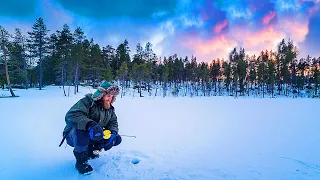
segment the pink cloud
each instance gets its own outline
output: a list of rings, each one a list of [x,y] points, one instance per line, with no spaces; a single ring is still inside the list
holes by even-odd
[[[292,19],[285,19],[287,20],[283,20],[281,24],[278,25],[279,30],[282,31],[286,32],[288,37],[289,37],[295,42],[293,43],[298,43],[304,41],[306,36],[308,33],[309,32],[308,25],[309,22],[308,21],[298,22],[300,21],[295,21]]]
[[[219,33],[227,26],[228,26],[229,23],[227,19],[223,20],[225,21],[220,22],[214,27],[214,31],[217,33]]]
[[[276,12],[275,11],[271,11],[271,12],[263,17],[262,21],[264,25],[268,25],[272,19],[276,17]]]
[[[316,3],[315,5],[308,10],[309,16],[309,17],[312,16],[318,11],[319,7]]]
[[[277,32],[273,27],[269,27],[269,28],[259,31],[251,35],[245,35],[247,36],[245,40],[244,41],[244,47],[251,48],[257,47],[257,46],[261,47],[270,48],[274,46],[274,43],[280,41],[283,36],[284,38],[285,34],[282,32]]]
[[[229,53],[233,48],[237,46],[237,42],[231,39],[228,39],[225,35],[221,35],[219,36],[214,38],[208,41],[203,41],[196,37],[187,37],[188,41],[185,41],[183,44],[184,46],[189,48],[193,50],[198,59],[202,61],[211,62],[212,59],[218,57],[224,57],[229,54]]]
[[[229,38],[234,40],[240,44],[244,49],[245,47],[245,52],[250,55],[256,54],[256,55],[260,53],[263,50],[276,50],[278,44],[282,39],[286,37],[285,33],[271,26],[265,28],[258,31],[254,31],[252,30],[239,27],[233,28],[234,30],[229,34],[230,36]]]
[[[238,50],[240,46],[246,49],[245,50],[246,54],[253,55],[259,55],[261,51],[269,50],[277,51],[277,47],[283,38],[286,42],[290,38],[298,48],[302,55],[304,48],[302,44],[308,34],[309,30],[308,28],[309,22],[308,20],[304,21],[299,20],[294,17],[279,17],[279,22],[270,24],[271,20],[277,16],[276,12],[272,11],[265,16],[262,21],[266,25],[258,29],[247,26],[231,24],[226,20],[221,21],[212,28],[212,33],[214,37],[208,39],[204,39],[196,33],[190,33],[181,34],[180,38],[183,39],[181,46],[187,49],[191,54],[196,56],[199,61],[211,62],[214,59],[219,58],[228,60],[230,51],[237,46]],[[223,31],[224,27],[232,25],[231,26],[228,31]]]
[[[237,43],[233,40],[227,39],[223,34],[222,36],[215,38],[207,42],[198,42],[194,45],[198,48],[196,50],[196,54],[203,55],[214,53],[216,54],[220,52],[225,52],[227,48],[228,49],[231,49],[237,45]]]
[[[198,59],[202,61],[210,62],[212,59],[217,58],[228,59],[230,51],[235,47],[239,47],[240,45],[245,48],[245,51],[251,55],[255,54],[257,55],[263,50],[276,50],[278,44],[282,39],[286,37],[286,34],[283,32],[270,26],[266,28],[259,31],[253,32],[252,30],[239,27],[234,27],[231,31],[226,34],[221,35],[212,39],[208,41],[203,41],[195,36],[191,36],[184,39],[189,39],[183,45],[193,50]]]

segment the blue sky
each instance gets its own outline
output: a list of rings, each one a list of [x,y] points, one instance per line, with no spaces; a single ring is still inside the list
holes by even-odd
[[[176,54],[181,57],[196,55],[198,61],[210,61],[216,58],[227,58],[231,48],[243,46],[249,54],[257,54],[262,50],[276,50],[277,43],[282,39],[292,39],[299,49],[299,58],[308,55],[320,57],[320,49],[317,44],[320,39],[320,19],[319,0],[268,0],[264,1],[248,0],[160,0],[153,1],[139,0],[134,1],[128,0],[107,1],[99,0],[92,0],[88,1],[80,0],[12,0],[3,2],[0,8],[0,25],[12,32],[16,26],[24,32],[30,31],[36,18],[42,17],[51,33],[61,29],[64,23],[68,24],[73,31],[77,26],[83,29],[87,38],[91,38],[102,46],[111,45],[116,47],[127,38],[132,54],[136,52],[136,46],[138,42],[144,46],[148,41],[152,43],[154,52],[159,56],[167,56]]]

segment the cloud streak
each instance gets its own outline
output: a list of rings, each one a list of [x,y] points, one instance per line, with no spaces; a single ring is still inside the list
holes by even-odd
[[[265,15],[263,19],[262,20],[262,21],[264,25],[268,25],[272,19],[274,19],[276,16],[276,12],[275,11],[271,11],[269,14]]]
[[[228,26],[229,22],[228,24],[228,20],[225,20],[219,23],[214,27],[214,30],[216,33],[220,33],[224,28]]]

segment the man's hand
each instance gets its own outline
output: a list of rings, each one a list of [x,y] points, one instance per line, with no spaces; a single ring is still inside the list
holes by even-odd
[[[104,130],[103,134],[104,134],[103,138],[107,140],[111,138],[113,138],[118,134],[114,131],[106,130]]]
[[[103,139],[103,131],[102,127],[98,124],[96,122],[92,121],[93,122],[89,122],[87,126],[89,127],[87,128],[89,132],[90,139],[92,139],[94,141],[98,141],[102,139]]]
[[[117,132],[108,130],[104,130],[104,134],[103,138],[106,140],[105,143],[105,150],[108,149],[109,149],[115,144]]]

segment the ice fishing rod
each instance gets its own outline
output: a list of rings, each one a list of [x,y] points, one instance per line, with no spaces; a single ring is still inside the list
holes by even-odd
[[[136,136],[126,135],[122,135],[118,134],[121,136],[126,137],[132,137],[136,138]]]

